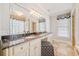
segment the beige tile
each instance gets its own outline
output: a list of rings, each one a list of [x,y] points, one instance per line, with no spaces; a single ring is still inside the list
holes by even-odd
[[[55,56],[74,56],[78,54],[76,52],[73,48],[72,50],[72,46],[66,43],[59,41],[55,41],[57,40],[53,41],[54,51]]]

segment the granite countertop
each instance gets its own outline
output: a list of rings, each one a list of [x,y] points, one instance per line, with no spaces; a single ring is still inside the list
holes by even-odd
[[[40,34],[36,34],[32,35],[34,34],[24,37],[22,37],[17,40],[12,41],[4,43],[3,44],[1,50],[2,48],[2,50],[10,47],[15,46],[19,44],[25,43],[26,41],[26,43],[33,40],[37,39],[41,39],[46,36],[52,33],[42,33]]]

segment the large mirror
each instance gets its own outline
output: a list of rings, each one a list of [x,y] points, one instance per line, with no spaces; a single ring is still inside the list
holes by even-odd
[[[46,22],[45,18],[41,17],[42,16],[39,17],[38,17],[34,15],[32,15],[36,13],[36,12],[32,14],[29,13],[27,13],[27,11],[21,7],[15,4],[12,4],[10,7],[10,34],[19,34],[28,33],[41,32],[46,32]],[[30,14],[30,17],[27,16],[27,14]],[[38,15],[39,16],[39,13],[37,13]]]
[[[16,34],[22,34],[26,33],[30,30],[29,26],[29,22],[30,23],[28,18],[25,12],[27,11],[25,10],[19,6],[18,6],[14,4],[13,4],[11,5],[10,6],[10,34],[13,34],[11,35]]]

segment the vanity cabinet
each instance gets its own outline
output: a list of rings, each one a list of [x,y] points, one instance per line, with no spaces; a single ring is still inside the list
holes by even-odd
[[[30,56],[41,56],[41,40],[39,39],[37,39],[30,42]]]
[[[41,40],[39,39],[35,39],[37,40],[33,40],[29,42],[27,42],[20,44],[16,45],[12,47],[7,48],[3,50],[3,56],[41,56]]]
[[[5,56],[12,56],[13,54],[13,47],[9,47],[11,48],[7,48],[3,50],[2,51],[2,55]]]
[[[17,56],[28,56],[29,54],[29,43],[24,43],[20,44],[16,46],[14,46],[14,54],[12,55]]]
[[[29,54],[29,42],[25,42],[27,43],[21,43],[23,44],[16,45],[12,47],[7,48],[2,51],[3,56],[28,56]]]
[[[8,50],[9,52],[8,47],[6,50],[5,48],[2,52],[3,57],[4,56],[8,56],[9,55]]]
[[[3,55],[6,56],[41,56],[41,40],[47,39],[46,40],[52,43],[52,39],[51,35],[47,35],[49,36],[39,37],[41,36],[33,38],[30,39],[29,37],[29,41],[24,42],[11,47],[7,48],[3,50]],[[50,38],[49,39],[49,37],[50,37]],[[16,39],[16,41],[17,41],[17,40]],[[13,43],[13,42],[12,41],[12,43]]]
[[[40,39],[32,40],[33,41],[26,42],[15,46],[13,46],[13,50],[9,49],[9,51],[10,53],[8,55],[13,55],[13,56],[41,56],[41,40]],[[11,52],[10,51],[11,50]],[[12,51],[13,51],[13,52]],[[12,52],[12,53],[11,52]]]

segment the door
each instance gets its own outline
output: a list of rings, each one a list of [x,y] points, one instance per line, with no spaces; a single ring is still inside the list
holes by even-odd
[[[36,32],[36,23],[34,22],[32,22],[32,32]]]

